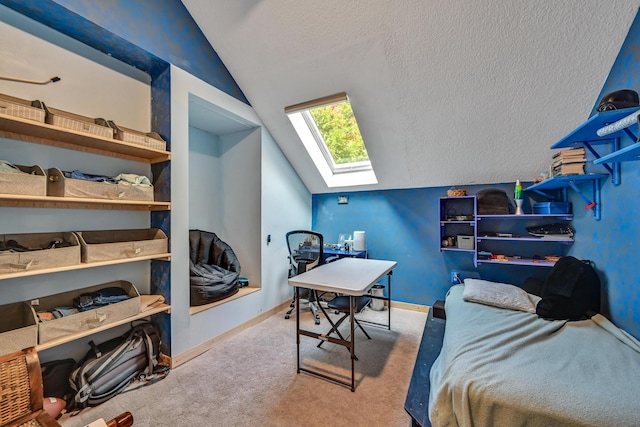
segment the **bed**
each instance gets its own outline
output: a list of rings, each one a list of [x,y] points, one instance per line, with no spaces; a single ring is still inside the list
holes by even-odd
[[[427,390],[422,403],[409,405],[409,393],[405,407],[412,416],[413,425],[450,426],[640,426],[640,344],[632,337],[616,327],[599,313],[586,321],[543,320],[535,314],[536,298],[513,285],[523,298],[523,307],[503,308],[514,302],[512,297],[478,302],[465,301],[465,285],[454,285],[448,292],[445,303],[446,320],[441,347],[430,369],[421,345],[410,389],[414,399],[419,390]],[[428,407],[428,419],[420,423],[411,409]],[[417,383],[416,373],[427,369],[430,375],[422,381],[426,387]],[[526,308],[527,299],[535,309]],[[434,342],[431,346],[438,344],[437,333]]]

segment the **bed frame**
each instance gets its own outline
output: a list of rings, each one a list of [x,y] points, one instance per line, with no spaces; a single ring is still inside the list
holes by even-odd
[[[405,402],[405,409],[411,417],[411,427],[431,427],[429,416],[430,371],[433,364],[440,352],[442,347],[444,337],[445,323],[444,301],[438,300],[434,304],[428,315],[416,360]]]

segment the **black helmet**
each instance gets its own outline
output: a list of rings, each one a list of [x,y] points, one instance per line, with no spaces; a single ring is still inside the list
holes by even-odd
[[[640,107],[639,97],[636,91],[628,89],[615,91],[605,95],[601,100],[596,110],[599,112],[636,107]]]

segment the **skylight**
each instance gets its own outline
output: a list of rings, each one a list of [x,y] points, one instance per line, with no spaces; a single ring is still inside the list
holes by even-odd
[[[377,183],[356,119],[346,93],[342,93],[284,108],[286,113],[305,147],[328,186],[335,187],[373,184]]]

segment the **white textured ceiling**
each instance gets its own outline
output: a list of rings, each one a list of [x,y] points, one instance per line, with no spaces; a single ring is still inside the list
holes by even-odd
[[[349,95],[380,184],[343,190],[386,189],[497,183],[533,179],[551,163],[550,146],[588,118],[640,5],[640,0],[479,0],[475,1],[437,0],[182,0],[185,5],[311,193],[340,191],[328,188],[305,151],[284,112],[286,106],[344,91]]]

